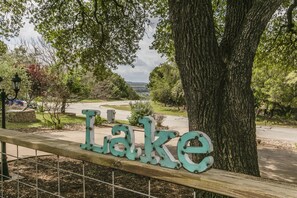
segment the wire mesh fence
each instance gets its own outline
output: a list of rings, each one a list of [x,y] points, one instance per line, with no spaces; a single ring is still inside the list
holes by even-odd
[[[10,178],[5,178],[1,167],[1,197],[7,197],[11,198],[16,197],[43,197],[47,198],[56,197],[107,197],[119,197],[123,198],[128,197],[151,197],[195,197],[195,193],[194,189],[138,175],[129,173],[112,168],[101,166],[88,162],[64,157],[31,149],[29,153],[28,149],[25,156],[22,151],[29,148],[14,145],[15,149],[10,149],[12,152],[7,151],[6,155],[8,159],[9,163]],[[10,144],[10,148],[14,147]]]

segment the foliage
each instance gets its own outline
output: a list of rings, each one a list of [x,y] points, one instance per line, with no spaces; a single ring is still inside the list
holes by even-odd
[[[169,17],[169,8],[167,0],[153,0],[150,8],[152,17],[156,17],[159,19],[158,24],[156,28],[156,32],[154,35],[154,40],[152,44],[152,48],[154,48],[159,53],[164,56],[166,56],[169,61],[175,62],[175,51],[173,38],[172,33],[172,29]],[[226,6],[226,1],[214,0],[212,4],[213,6],[215,27],[216,29],[216,36],[220,42],[223,35],[225,23]]]
[[[153,109],[149,102],[145,102],[139,101],[140,102],[130,103],[131,111],[131,116],[129,117],[128,118],[130,124],[134,126],[140,125],[139,124],[138,122],[139,118],[140,118],[144,116],[152,116],[153,114]]]
[[[87,84],[81,81],[81,77],[82,73],[78,71],[67,74],[60,72],[57,68],[53,67],[48,71],[48,82],[51,82],[49,86],[43,96],[43,102],[47,107],[47,111],[52,111],[53,115],[53,118],[57,120],[57,123],[59,123],[59,113],[65,113],[66,106],[68,102],[75,101],[88,96],[90,90]],[[52,122],[55,123],[55,121]]]
[[[28,66],[27,65],[26,71],[30,81],[31,81],[31,86],[28,93],[29,95],[29,99],[32,100],[37,97],[43,96],[45,93],[47,89],[50,84],[48,75],[44,67],[43,69],[40,65],[32,64]]]
[[[57,49],[57,54],[60,59],[69,66],[79,65],[92,71],[99,76],[105,71],[106,67],[116,68],[118,64],[131,65],[135,58],[135,53],[139,48],[138,42],[142,38],[144,30],[144,24],[146,20],[146,15],[145,10],[147,2],[142,0],[132,1],[115,1],[111,0],[103,1],[66,1],[62,0],[52,1],[48,1],[36,0],[35,6],[31,7],[32,16],[31,20],[35,25],[38,32],[44,37],[46,41],[51,43],[54,48]]]
[[[162,127],[162,124],[164,120],[164,119],[167,117],[161,114],[153,114],[153,117],[156,122],[156,126],[158,127]]]
[[[20,90],[18,96],[18,98],[23,99],[25,99],[30,86],[30,82],[26,74],[26,70],[22,67],[14,64],[14,59],[8,54],[6,54],[1,57],[0,58],[0,74],[4,81],[0,82],[0,87],[1,89],[5,89],[6,93],[14,97],[14,93],[11,80],[14,76],[17,73],[21,79],[21,85]]]
[[[0,39],[0,56],[1,56],[7,53],[8,49],[7,45],[2,41]]]
[[[21,27],[22,27],[23,23],[23,22],[22,18],[26,11],[27,2],[26,0],[18,1],[13,1],[9,0],[7,1],[1,1],[0,8],[0,37],[8,38],[10,37],[17,36]]]
[[[259,113],[264,110],[264,114],[271,117],[277,114],[283,116],[283,117],[293,113],[294,108],[297,108],[297,94],[296,73],[297,61],[296,63],[297,52],[296,48],[297,46],[297,27],[293,26],[291,31],[284,24],[288,23],[287,15],[285,15],[287,7],[289,6],[289,2],[285,2],[273,16],[261,38],[261,41],[258,48],[253,70],[253,78],[252,85],[256,101],[257,113]],[[293,10],[293,21],[297,21],[297,10]]]
[[[174,64],[168,62],[162,64],[154,69],[150,74],[149,80],[150,80],[148,86],[150,90],[150,94],[153,101],[161,102],[162,103],[166,105],[171,105],[179,107],[180,106],[184,105],[184,96],[181,82],[178,69]]]
[[[282,65],[282,67],[295,67],[296,69],[297,64],[295,60],[297,55],[297,28],[296,24],[297,18],[297,9],[294,9],[292,15],[292,19],[295,24],[290,30],[288,24],[287,8],[288,8],[291,2],[289,1],[285,1],[275,14],[274,14],[261,38],[261,41],[258,48],[257,54],[258,62],[264,62],[268,61],[276,65]]]
[[[129,86],[121,76],[117,74],[110,71],[109,72],[109,77],[105,78],[104,80],[98,81],[93,81],[92,84],[91,98],[108,99],[122,99],[137,100],[139,99],[139,95]]]
[[[266,60],[266,62],[256,60],[254,65],[253,76],[253,82],[252,84],[256,101],[257,112],[260,113],[261,110],[264,110],[264,114],[268,114],[271,118],[276,110],[278,114],[284,116],[292,111],[292,108],[297,108],[297,92],[296,73],[294,67],[286,67],[282,65],[274,64],[273,62]]]
[[[106,120],[99,115],[96,115],[94,125],[97,126],[101,126]]]
[[[52,74],[48,75],[48,81],[51,82],[51,86],[47,89],[42,98],[42,102],[43,110],[42,112],[44,116],[45,114],[49,115],[49,118],[43,117],[44,119],[48,124],[53,126],[53,128],[58,129],[62,129],[63,127],[60,116],[61,116],[61,110],[63,106],[63,99],[67,93],[67,88],[63,82],[59,79],[59,76],[56,76]]]

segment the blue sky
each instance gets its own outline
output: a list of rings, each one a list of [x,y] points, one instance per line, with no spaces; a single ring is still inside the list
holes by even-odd
[[[122,76],[126,81],[141,82],[149,82],[149,73],[157,66],[161,63],[166,61],[166,59],[161,57],[158,53],[154,50],[149,49],[149,47],[153,41],[153,35],[156,29],[157,19],[151,19],[151,25],[146,28],[146,32],[143,38],[139,44],[141,49],[136,53],[137,57],[134,63],[135,67],[133,68],[130,66],[119,66],[117,70],[113,70]],[[26,23],[20,31],[19,37],[9,40],[11,41],[6,42],[11,50],[20,43],[20,39],[29,40],[36,38],[40,36],[34,29],[34,25]]]

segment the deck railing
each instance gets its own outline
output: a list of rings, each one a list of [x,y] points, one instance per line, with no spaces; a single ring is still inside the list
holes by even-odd
[[[0,129],[0,141],[15,146],[14,153],[6,153],[14,167],[9,166],[11,175],[15,179],[4,181],[1,174],[1,197],[27,197],[23,195],[29,192],[36,197],[70,197],[64,189],[61,178],[70,177],[70,175],[81,184],[72,188],[77,190],[78,197],[101,197],[102,189],[102,184],[106,191],[111,193],[106,197],[124,197],[122,192],[132,193],[131,197],[158,197],[159,193],[155,193],[161,188],[156,188],[156,185],[152,185],[152,180],[168,182],[175,184],[182,188],[187,187],[192,197],[196,197],[196,190],[203,190],[233,197],[297,197],[297,185],[279,182],[251,176],[213,169],[201,174],[196,174],[190,173],[184,170],[175,170],[128,160],[125,158],[120,158],[109,155],[104,155],[80,149],[79,143],[19,132],[10,130]],[[143,185],[139,184],[140,188],[135,187],[123,184],[119,184],[117,175],[119,170],[145,177]],[[86,169],[90,170],[90,164],[102,167],[106,167],[110,173],[105,172],[102,174],[108,174],[111,179],[100,179],[100,172],[101,168],[92,170],[96,172],[89,176]],[[73,171],[66,168],[67,160],[64,159],[70,159],[75,160],[80,167],[78,171]],[[31,179],[26,178],[23,174],[24,163],[29,164],[32,175]],[[32,155],[24,157],[19,154],[24,148],[33,149]],[[45,180],[54,180],[56,183],[55,188],[49,188]],[[52,155],[53,163],[44,156],[44,160],[38,156],[48,154]],[[47,177],[40,172],[41,167],[46,170],[51,175]],[[11,189],[14,185],[13,196],[7,194]],[[89,194],[94,192],[94,188],[98,188],[98,194]],[[99,183],[101,187],[95,185],[94,183]],[[92,191],[89,190],[92,185]],[[162,185],[161,189],[166,187]],[[13,186],[11,182],[15,182]]]

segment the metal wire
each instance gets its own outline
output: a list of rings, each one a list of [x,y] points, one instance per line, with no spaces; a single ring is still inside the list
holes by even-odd
[[[20,184],[19,171],[19,149],[18,145],[16,145],[17,149],[17,157],[16,161],[17,165],[17,194],[18,192],[17,196],[20,197],[20,191],[19,193],[20,188]]]
[[[114,198],[115,196],[115,190],[114,177],[114,171],[112,171],[112,197]]]
[[[2,156],[3,152],[2,147],[1,149],[1,197],[4,197],[4,181],[3,176],[4,178],[3,171],[3,164],[2,166],[3,160],[2,158],[3,154]],[[2,140],[1,143],[2,145]]]
[[[85,198],[86,196],[86,184],[85,180],[87,179],[103,184],[107,185],[112,186],[112,197],[114,198],[115,196],[115,189],[120,189],[144,196],[149,197],[155,198],[155,197],[151,195],[151,184],[149,179],[148,184],[148,194],[144,193],[124,187],[115,184],[115,173],[116,172],[112,171],[112,181],[111,183],[98,179],[91,177],[85,175],[85,163],[83,160],[82,163],[83,165],[82,174],[76,173],[72,171],[63,169],[60,166],[60,156],[57,156],[58,161],[56,166],[57,167],[38,162],[38,150],[35,150],[35,153],[34,158],[30,157],[26,158],[19,158],[19,149],[17,145],[17,155],[8,154],[6,155],[11,157],[16,158],[17,164],[17,169],[18,177],[17,175],[18,187],[18,197],[20,196],[19,187],[20,184],[30,187],[34,188],[36,191],[36,197],[38,198],[39,196],[39,192],[48,193],[46,194],[52,195],[56,197],[64,197],[62,196],[61,195],[61,182],[60,173],[63,172],[82,177],[83,179],[83,197]],[[39,166],[43,166],[47,168],[49,168],[56,169],[58,173],[58,191],[56,194],[43,189],[39,187],[38,180],[38,168]],[[31,185],[27,183],[21,181],[19,175],[19,162],[20,160],[31,163],[35,163],[35,185]],[[4,190],[3,185],[3,181],[2,184],[2,190],[1,192],[3,197]]]
[[[58,154],[57,158],[58,162],[57,163],[57,168],[58,174],[57,172],[58,176],[58,194],[60,197],[60,189],[61,191],[60,186],[60,164],[59,159],[60,159]]]
[[[37,155],[37,150],[35,150],[35,160],[36,164],[35,169],[36,167],[35,174],[36,188],[36,198],[38,198],[38,194],[39,196],[38,192],[39,192],[38,189],[39,191],[38,184],[38,162],[37,164],[38,160]]]
[[[148,194],[149,198],[151,197],[151,180],[149,178],[148,185]]]
[[[82,164],[83,162],[83,197],[86,198],[86,192],[85,179],[85,163],[83,160]]]

